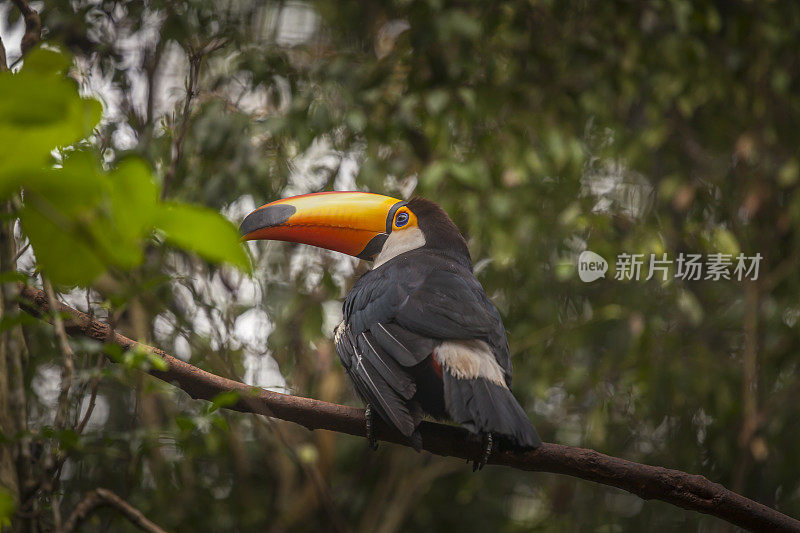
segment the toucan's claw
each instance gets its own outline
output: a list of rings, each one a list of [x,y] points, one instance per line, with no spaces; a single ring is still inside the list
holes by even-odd
[[[491,433],[485,433],[484,436],[484,444],[483,453],[480,459],[473,461],[473,472],[480,470],[487,464],[492,452],[493,448],[493,437]]]
[[[365,409],[366,429],[366,434],[368,441],[370,449],[374,450],[378,450],[378,443],[373,431],[373,414],[372,410],[371,405],[367,404]]]

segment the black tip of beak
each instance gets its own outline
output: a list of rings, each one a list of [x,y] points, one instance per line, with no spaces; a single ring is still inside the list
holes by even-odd
[[[372,238],[361,253],[355,257],[366,260],[374,260],[375,256],[379,253],[388,237],[386,233],[381,233]]]
[[[244,237],[248,234],[259,229],[280,225],[287,221],[297,210],[294,206],[286,204],[279,204],[261,208],[249,214],[243,221],[239,228],[240,236]]]

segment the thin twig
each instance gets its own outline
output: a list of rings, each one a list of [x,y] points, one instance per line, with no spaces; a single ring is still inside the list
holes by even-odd
[[[188,130],[188,122],[190,114],[192,101],[196,93],[198,83],[200,66],[202,61],[202,55],[189,50],[189,75],[186,82],[186,92],[181,120],[177,133],[173,138],[171,146],[171,158],[170,165],[165,174],[161,194],[161,200],[165,199],[177,172],[178,166],[183,155],[183,146],[185,137]]]
[[[606,455],[593,450],[550,443],[546,443],[534,450],[511,449],[501,441],[496,452],[489,458],[488,464],[504,465],[523,470],[559,473],[623,489],[644,499],[657,499],[687,509],[709,514],[754,531],[773,531],[800,532],[800,521],[738,494],[701,476],[666,468],[642,464]],[[150,369],[150,375],[185,390],[192,398],[210,400],[222,392],[237,391],[241,399],[228,408],[295,422],[309,429],[323,429],[362,437],[366,436],[364,410],[260,389],[212,374],[174,357],[159,349],[141,344],[110,330],[109,325],[89,318],[86,314],[56,301],[56,311],[71,315],[65,326],[69,334],[113,343],[126,350],[137,349],[147,350],[163,359],[167,366],[167,371]],[[480,456],[482,445],[463,428],[424,421],[418,426],[422,437],[422,449],[437,455],[473,459]],[[22,285],[20,295],[20,307],[35,316],[48,318],[51,310],[47,297],[41,290]],[[378,421],[373,430],[379,440],[410,446],[408,440],[396,430]]]
[[[20,248],[16,254],[15,258],[15,262],[19,260],[23,254],[27,251],[30,246],[30,242],[27,242],[25,245]]]
[[[88,404],[86,412],[76,428],[77,434],[82,434],[93,412],[96,403],[96,399],[102,370],[105,360],[104,356],[100,355],[98,358],[98,362],[96,366],[97,375],[94,376],[91,383],[91,388],[89,404]]]
[[[186,92],[181,120],[177,134],[173,139],[171,146],[171,158],[170,165],[165,173],[160,199],[164,200],[167,196],[170,188],[177,172],[178,166],[183,156],[183,147],[188,128],[188,123],[191,113],[192,100],[197,96],[200,70],[203,59],[208,55],[218,50],[227,44],[227,39],[221,38],[213,38],[203,46],[187,45],[187,51],[189,58],[189,75],[186,81]]]
[[[296,446],[290,442],[287,434],[282,427],[269,417],[256,417],[257,421],[272,430],[282,445],[284,449],[290,456],[295,463],[300,466],[311,485],[323,509],[326,513],[331,521],[330,526],[331,531],[339,533],[349,531],[346,521],[334,504],[333,497],[328,487],[325,483],[321,473],[316,465],[311,465],[299,458],[295,450]],[[247,402],[250,398],[242,398]]]
[[[143,63],[143,69],[147,78],[147,85],[148,89],[146,110],[145,113],[143,131],[147,132],[152,126],[155,116],[155,99],[157,91],[156,84],[158,80],[156,74],[160,64],[165,44],[165,40],[159,34],[157,38],[158,40],[153,48],[148,47],[145,52]]]
[[[330,530],[338,533],[348,531],[347,523],[344,518],[334,504],[334,500],[329,488],[325,483],[322,475],[317,466],[301,460],[295,451],[297,447],[296,443],[290,441],[290,436],[282,427],[269,417],[255,417],[256,421],[272,431],[286,452],[301,469],[311,485],[323,509],[327,513],[330,520]],[[218,368],[230,379],[239,380],[235,370],[225,359],[216,352],[212,353]],[[224,346],[225,340],[219,337],[219,345]],[[205,305],[206,312],[211,312]],[[244,397],[244,402],[250,399]]]
[[[62,496],[59,494],[53,493],[50,498],[51,500],[51,510],[53,518],[53,530],[57,532],[62,530],[62,526],[63,522],[61,512],[61,508]]]
[[[52,490],[60,478],[62,468],[69,456],[67,452],[63,450],[59,450],[51,454],[45,461],[40,478],[29,489],[32,498],[35,498],[38,491],[42,489],[46,492],[52,492]],[[76,433],[82,434],[90,418],[95,406],[100,377],[101,377],[99,372],[105,364],[105,356],[99,355],[97,365],[98,374],[93,379],[91,385],[91,394],[89,404],[86,412],[79,423],[76,427]],[[60,510],[58,504],[53,503],[54,520],[57,525],[60,520]]]
[[[63,320],[59,312],[54,312],[53,317],[54,334],[56,342],[62,355],[63,363],[61,374],[60,392],[55,416],[53,426],[57,431],[62,428],[66,420],[69,409],[69,393],[74,372],[74,353],[70,347],[65,329]],[[51,309],[58,309],[57,301],[52,286],[48,280],[45,278],[43,283],[49,304]]]
[[[77,530],[80,525],[96,510],[100,507],[105,506],[113,507],[134,525],[143,531],[150,533],[166,533],[163,529],[145,517],[143,513],[111,491],[104,488],[97,488],[86,495],[78,504],[66,522],[60,533],[70,533]]]
[[[57,432],[65,426],[69,410],[69,396],[74,370],[74,353],[69,344],[63,320],[59,312],[55,311],[52,318],[55,340],[62,355],[63,365],[61,370],[60,389],[53,425]],[[57,483],[61,466],[66,459],[66,454],[53,444],[48,450],[43,460],[43,466],[36,490],[41,490],[48,494],[52,493],[53,489]],[[50,281],[43,277],[44,293],[51,309],[57,310],[59,306]],[[31,497],[36,505],[36,494],[32,491]],[[56,512],[53,519],[60,521],[60,515]]]

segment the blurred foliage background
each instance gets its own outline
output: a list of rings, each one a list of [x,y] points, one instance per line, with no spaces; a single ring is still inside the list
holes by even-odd
[[[515,393],[546,440],[596,449],[611,455],[700,474],[791,515],[800,516],[800,380],[798,373],[800,298],[800,97],[800,3],[651,0],[631,2],[520,0],[493,4],[436,0],[362,1],[52,0],[30,4],[42,14],[45,46],[19,59],[23,23],[13,2],[0,3],[0,32],[13,73],[0,73],[0,199],[3,203],[2,281],[4,286],[0,379],[0,524],[27,531],[52,530],[88,491],[109,487],[169,531],[380,531],[424,530],[549,531],[729,530],[715,519],[569,477],[490,467],[476,475],[463,463],[385,444],[374,454],[362,440],[217,409],[227,401],[200,403],[136,370],[157,360],[111,352],[116,363],[102,363],[108,348],[73,339],[74,369],[70,369],[51,327],[17,313],[13,280],[54,284],[56,297],[112,323],[122,333],[159,347],[214,373],[285,392],[358,406],[331,344],[341,299],[366,266],[333,253],[281,243],[248,244],[249,261],[236,245],[234,224],[254,207],[286,195],[325,190],[366,190],[404,197],[417,193],[442,204],[468,239],[479,279],[502,313],[513,353]],[[578,280],[575,258],[588,248],[613,262],[620,253],[760,253],[763,257],[758,281]],[[132,529],[113,510],[101,510],[84,526],[88,532]]]

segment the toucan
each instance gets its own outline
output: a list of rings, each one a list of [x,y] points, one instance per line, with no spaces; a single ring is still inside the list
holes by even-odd
[[[348,254],[374,263],[371,269],[355,282],[343,305],[343,319],[333,334],[337,353],[367,411],[367,433],[371,446],[376,448],[372,416],[373,409],[387,423],[400,431],[417,450],[422,445],[418,427],[425,414],[458,423],[484,441],[483,453],[473,464],[480,469],[488,460],[492,450],[493,435],[503,436],[513,447],[536,448],[542,444],[535,428],[511,392],[512,368],[508,343],[501,317],[474,274],[467,242],[442,207],[419,196],[407,201],[367,192],[322,192],[280,199],[258,208],[244,219],[239,230],[243,240],[267,239],[303,243]]]

